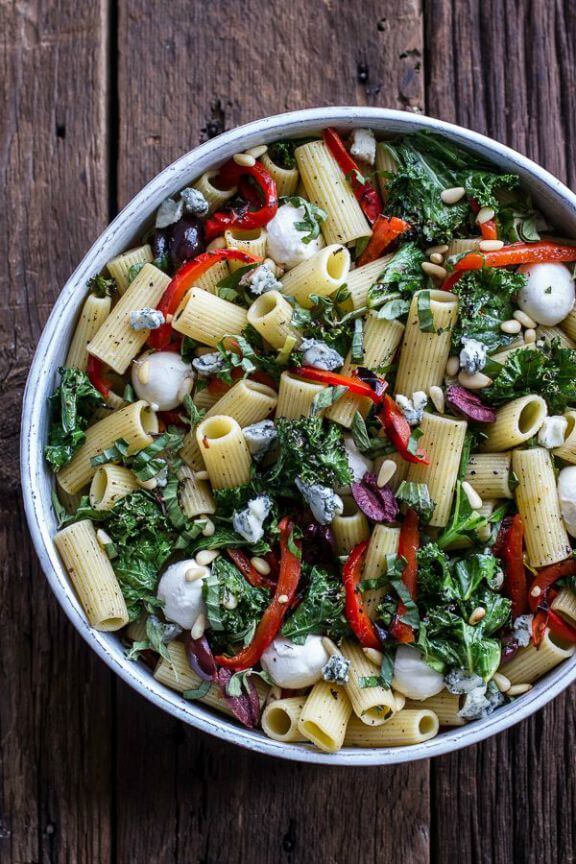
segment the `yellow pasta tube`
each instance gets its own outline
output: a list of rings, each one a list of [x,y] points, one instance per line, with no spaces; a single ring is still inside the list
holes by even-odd
[[[233,418],[242,428],[265,419],[275,409],[277,402],[277,394],[272,388],[259,382],[243,379],[235,384],[207,411],[204,419],[217,415],[225,415]]]
[[[438,718],[440,726],[451,727],[457,727],[466,725],[466,720],[459,716],[460,704],[460,696],[452,694],[448,690],[443,690],[439,693],[422,701],[406,700],[405,709],[409,710],[424,709],[432,711]]]
[[[517,506],[524,522],[526,547],[529,561],[533,567],[543,567],[560,561],[571,555],[571,547],[561,515],[553,464],[548,450],[538,447],[525,450],[515,450],[512,456],[512,466],[518,480],[518,486],[515,493]]]
[[[190,430],[185,436],[179,455],[189,467],[196,471],[204,471],[205,467],[200,448],[196,438],[195,430]]]
[[[378,142],[376,149],[376,158],[375,162],[379,188],[383,199],[386,200],[388,193],[388,188],[389,178],[385,175],[397,173],[397,165],[395,160],[384,142]]]
[[[397,376],[395,386],[395,392],[411,397],[414,392],[419,391],[427,392],[431,386],[440,386],[443,381],[451,344],[451,329],[456,322],[458,311],[458,298],[449,292],[438,290],[430,290],[430,310],[434,324],[435,332],[425,332],[420,329],[418,307],[422,300],[423,292],[417,292],[412,300],[404,333]]]
[[[69,368],[75,368],[85,371],[87,367],[88,354],[87,345],[102,325],[109,314],[111,309],[111,300],[110,296],[99,297],[91,292],[87,298],[82,308],[79,319],[76,325],[66,360],[65,366]]]
[[[298,729],[305,739],[311,741],[320,749],[326,752],[336,752],[342,747],[346,729],[352,710],[350,701],[344,689],[324,681],[320,681],[311,690],[305,702],[298,724]]]
[[[397,710],[397,706],[393,691],[380,686],[368,687],[362,687],[363,679],[373,678],[376,672],[375,667],[365,656],[361,647],[358,643],[346,640],[342,643],[341,650],[344,657],[350,661],[349,676],[348,682],[344,685],[352,706],[353,711],[365,725],[378,726],[386,722]]]
[[[229,199],[235,195],[237,191],[237,187],[231,187],[230,189],[222,190],[215,186],[212,181],[218,176],[218,170],[213,170],[205,173],[193,184],[193,188],[197,189],[204,197],[208,203],[209,207],[209,214],[211,214],[216,210],[221,208]]]
[[[568,424],[566,430],[565,439],[563,445],[553,450],[554,456],[572,464],[576,464],[576,410],[568,409],[564,415]]]
[[[561,347],[568,348],[573,350],[576,346],[576,343],[566,333],[561,326],[549,326],[539,325],[536,329],[536,333],[537,339],[543,339],[547,344],[557,339],[559,342]]]
[[[221,397],[211,391],[208,387],[204,387],[204,389],[195,391],[193,395],[193,400],[194,404],[198,409],[209,410]]]
[[[126,637],[134,642],[146,641],[147,637],[146,618],[140,618],[140,619],[130,622],[126,629]]]
[[[265,734],[272,739],[290,743],[307,741],[306,737],[299,731],[298,725],[305,702],[305,697],[295,696],[272,701],[264,710],[261,719],[261,725]]]
[[[295,195],[299,182],[299,173],[297,168],[285,169],[276,164],[270,157],[269,153],[265,153],[260,160],[263,165],[276,183],[278,197],[285,196],[290,197]]]
[[[193,287],[188,293],[175,315],[172,324],[174,329],[203,344],[215,347],[227,335],[240,334],[248,324],[246,310],[236,305],[202,289]]]
[[[291,325],[293,313],[293,308],[280,292],[272,290],[263,294],[255,300],[249,308],[247,315],[248,321],[273,348],[282,349],[288,337],[294,337],[296,347],[302,339],[301,333]]]
[[[90,520],[82,520],[63,529],[55,535],[54,542],[68,571],[73,585],[91,626],[100,631],[116,631],[125,626],[128,621],[128,614],[125,601],[110,561],[98,542],[94,525]]]
[[[566,619],[571,626],[576,626],[576,593],[568,587],[563,587],[552,602],[552,609]]]
[[[568,337],[576,343],[576,305],[562,322],[561,321],[559,326]]]
[[[440,724],[437,715],[431,710],[422,708],[417,710],[401,710],[383,725],[377,726],[368,726],[358,718],[353,716],[350,720],[347,728],[344,742],[345,746],[362,747],[388,747],[407,746],[422,743],[434,737],[438,734]]]
[[[423,417],[421,427],[423,434],[418,446],[427,453],[430,461],[430,465],[411,464],[408,473],[408,482],[427,483],[431,499],[435,502],[435,508],[429,524],[436,527],[443,527],[448,523],[467,426],[465,421],[426,413]]]
[[[325,247],[287,272],[283,277],[281,281],[283,293],[294,297],[299,304],[306,308],[311,308],[313,304],[309,295],[329,296],[346,282],[350,266],[350,253],[343,245],[334,244]]]
[[[145,401],[139,400],[114,413],[90,427],[86,431],[86,440],[67,465],[63,467],[57,475],[57,481],[64,490],[70,493],[77,492],[90,482],[96,470],[91,464],[91,459],[110,447],[119,439],[124,439],[128,444],[128,455],[132,455],[152,443],[154,434],[158,433],[158,421],[156,415]]]
[[[359,543],[369,538],[370,534],[370,530],[368,521],[366,517],[357,507],[352,499],[344,499],[344,514],[335,517],[331,525],[338,554],[339,555],[347,555]]]
[[[135,265],[149,263],[153,262],[153,253],[150,245],[146,244],[145,245],[131,249],[114,258],[106,265],[109,275],[115,279],[120,294],[123,294],[129,286],[129,271]]]
[[[490,354],[490,359],[499,364],[505,365],[510,356],[515,352],[519,350],[537,350],[535,343],[525,343],[521,337],[503,350],[491,355]]]
[[[207,480],[199,479],[193,471],[188,466],[184,465],[179,470],[180,487],[179,492],[179,499],[182,510],[188,518],[193,518],[200,515],[215,513],[216,508],[210,485]]]
[[[371,286],[375,284],[383,274],[394,255],[388,255],[377,259],[374,261],[356,268],[350,271],[346,283],[351,296],[351,302],[354,309],[359,309],[365,307],[367,303],[368,292]]]
[[[482,498],[506,498],[511,499],[513,495],[510,485],[511,453],[485,453],[471,455],[468,464],[465,478]]]
[[[233,418],[222,415],[216,415],[204,420],[196,427],[196,437],[212,486],[216,489],[229,488],[247,483],[250,479],[251,467],[251,457],[240,426]]]
[[[540,645],[536,647],[533,643],[524,648],[520,648],[512,659],[502,665],[499,671],[509,679],[512,684],[533,683],[559,664],[573,655],[576,646],[563,647],[554,640],[547,629]]]
[[[67,514],[71,515],[75,513],[81,503],[82,495],[80,492],[76,493],[69,493],[59,486],[57,488],[57,498],[65,509]]]
[[[148,338],[150,331],[146,329],[138,330],[133,329],[130,323],[130,312],[147,307],[156,307],[170,281],[170,277],[151,264],[146,264],[129,286],[88,345],[88,353],[98,358],[120,374],[124,374],[130,363],[137,355],[143,347]]]
[[[117,502],[140,487],[132,471],[121,466],[110,463],[98,468],[92,479],[89,495],[91,507],[98,510],[111,510]]]
[[[286,372],[281,373],[276,412],[276,418],[296,419],[300,417],[310,416],[313,403],[315,398],[326,386],[297,378]]]
[[[496,414],[496,421],[486,426],[487,436],[482,445],[482,450],[489,452],[500,452],[516,447],[536,435],[547,415],[547,408],[545,400],[541,396],[528,395],[523,397],[516,399],[499,409]]]
[[[212,294],[217,294],[217,284],[230,275],[230,269],[226,261],[220,261],[210,267],[207,271],[197,278],[195,283],[196,287],[200,288]]]
[[[224,237],[227,248],[238,249],[251,255],[257,256],[263,259],[266,255],[267,237],[267,233],[263,227],[250,230],[230,229],[224,232]],[[239,261],[229,260],[229,265],[230,271],[233,272],[247,265]]]
[[[322,141],[314,141],[296,148],[295,155],[300,175],[310,201],[326,211],[328,217],[321,225],[323,235],[328,244],[335,243],[347,244],[359,238],[372,235],[371,229],[354,194],[350,185],[335,159]]]
[[[378,579],[386,573],[387,567],[387,554],[397,554],[400,534],[400,529],[383,525],[376,525],[372,531],[366,555],[362,580],[373,580]],[[386,593],[386,586],[369,590],[363,593],[364,605],[371,620],[376,617],[378,605]]]
[[[445,256],[448,258],[461,255],[465,253],[476,251],[479,249],[479,245],[482,240],[481,236],[476,237],[455,239],[448,243],[448,249]]]

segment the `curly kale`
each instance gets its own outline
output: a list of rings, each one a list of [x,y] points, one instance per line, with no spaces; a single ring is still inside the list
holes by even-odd
[[[490,354],[511,343],[514,337],[501,332],[501,324],[512,317],[513,309],[512,298],[526,284],[526,277],[522,274],[513,272],[500,268],[484,268],[465,273],[453,287],[452,291],[459,297],[459,317],[452,333],[452,346],[457,350],[463,337],[473,338],[485,344]]]
[[[45,457],[55,473],[71,460],[75,452],[81,447],[85,440],[85,429],[94,410],[104,404],[101,394],[94,388],[85,372],[78,369],[60,367],[59,372],[61,379],[60,384],[49,398],[51,413],[51,422],[48,439],[48,444],[45,449]]]
[[[263,613],[270,601],[270,595],[267,590],[251,586],[233,563],[222,555],[213,562],[210,575],[204,580],[203,591],[210,628],[210,642],[213,650],[223,650],[238,643],[249,644]]]
[[[341,581],[319,567],[314,566],[310,568],[304,566],[305,578],[307,585],[302,601],[296,609],[287,619],[282,630],[282,635],[298,644],[303,644],[309,634],[319,633],[339,639],[347,628],[343,618],[344,602],[344,590]]]
[[[266,487],[271,495],[276,490],[283,492],[288,491],[286,487],[293,486],[297,476],[307,485],[316,484],[333,487],[348,485],[352,478],[342,434],[336,423],[325,424],[320,417],[312,417],[295,420],[279,419],[277,423],[279,456],[278,460],[265,477]]]

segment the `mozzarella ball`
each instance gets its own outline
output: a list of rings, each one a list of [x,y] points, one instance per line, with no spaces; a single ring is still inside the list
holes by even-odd
[[[170,565],[163,574],[160,580],[157,591],[158,599],[163,602],[163,611],[167,620],[178,624],[185,629],[190,630],[200,614],[205,614],[206,609],[203,597],[203,584],[210,571],[208,567],[200,567],[194,559],[188,559]],[[186,578],[186,573],[193,568],[195,571],[203,570],[205,574],[191,581]]]
[[[190,364],[184,361],[179,354],[172,352],[157,352],[142,355],[132,366],[131,379],[134,390],[139,399],[143,399],[157,406],[157,410],[168,411],[175,409],[191,391],[194,379],[194,373]],[[146,363],[144,379],[144,384],[140,379],[141,371]]]
[[[315,635],[308,635],[303,645],[299,645],[286,638],[276,638],[264,652],[261,658],[261,665],[269,674],[276,685],[289,689],[297,689],[312,686],[321,679],[323,666],[328,662],[329,656],[322,642],[322,637]]]
[[[518,271],[527,277],[527,283],[520,291],[518,295],[518,306],[537,323],[547,326],[555,326],[565,318],[573,308],[575,300],[575,293],[574,282],[567,267],[560,263],[538,263],[519,266]]]
[[[393,688],[407,697],[414,700],[423,700],[435,695],[445,688],[443,675],[435,671],[426,663],[417,649],[406,645],[402,645],[397,648],[394,663],[394,673],[392,683]]]
[[[266,226],[267,234],[267,255],[278,264],[286,269],[290,269],[312,256],[324,246],[322,235],[308,243],[304,243],[303,239],[307,236],[308,231],[301,231],[296,228],[295,224],[303,221],[305,214],[304,207],[295,207],[290,204],[283,204],[277,211],[274,217]]]
[[[558,475],[557,486],[561,512],[565,525],[567,531],[572,537],[576,537],[576,466],[569,466],[561,470]]]

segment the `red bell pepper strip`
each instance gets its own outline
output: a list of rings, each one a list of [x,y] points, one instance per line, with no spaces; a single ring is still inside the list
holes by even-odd
[[[479,227],[481,234],[483,240],[493,240],[498,239],[498,234],[497,225],[495,219],[492,219],[479,224]],[[476,214],[481,210],[480,206],[475,199],[470,199],[470,205],[474,213]]]
[[[101,394],[104,398],[108,397],[112,388],[112,384],[110,380],[105,377],[103,361],[98,358],[88,354],[87,367],[87,374],[89,379],[92,384]]]
[[[177,411],[158,411],[157,414],[158,419],[163,422],[165,427],[172,426],[176,426],[182,428],[189,428],[189,423],[184,421],[181,414]]]
[[[224,655],[219,655],[215,657],[217,664],[223,667],[239,671],[252,667],[259,661],[262,654],[275,638],[281,627],[285,616],[295,596],[299,583],[301,571],[301,559],[290,550],[289,545],[293,532],[293,523],[288,517],[284,517],[279,523],[280,535],[280,562],[279,575],[272,601],[265,611],[256,629],[254,637],[250,643],[237,654],[231,657]]]
[[[252,587],[265,588],[275,588],[275,582],[266,576],[262,575],[254,568],[245,552],[239,549],[227,549],[226,553],[228,556]]]
[[[191,261],[184,264],[176,273],[167,287],[157,307],[166,317],[175,313],[186,293],[205,272],[215,264],[225,260],[233,260],[248,264],[257,263],[263,259],[237,249],[218,249],[203,253]],[[148,340],[149,345],[158,351],[166,348],[172,339],[172,328],[170,323],[166,323],[151,331]]]
[[[455,263],[454,267],[455,271],[477,270],[483,267],[504,267],[532,263],[565,262],[576,261],[576,246],[563,245],[552,241],[541,241],[533,243],[517,243],[506,246],[497,251],[484,253],[476,252],[469,253]]]
[[[382,409],[376,416],[383,426],[387,436],[397,452],[401,455],[404,460],[412,463],[429,464],[427,452],[419,448],[414,452],[410,452],[409,447],[412,430],[401,409],[390,395],[384,394]]]
[[[373,389],[369,384],[354,376],[348,376],[338,373],[323,370],[308,366],[294,367],[289,370],[290,374],[303,378],[332,386],[343,386],[348,388],[351,393],[371,399],[376,404],[380,404],[384,392],[388,385],[383,379],[379,379],[382,386],[378,386],[377,390]]]
[[[410,224],[397,217],[391,217],[380,215],[373,226],[373,232],[365,249],[357,262],[358,267],[370,263],[378,258],[403,234],[410,229]]]
[[[262,193],[264,202],[260,209],[239,211],[233,209],[218,211],[208,218],[204,224],[205,241],[209,242],[229,229],[250,230],[264,226],[274,217],[278,208],[278,199],[276,183],[270,174],[262,164],[257,161],[254,166],[242,166],[229,159],[221,168],[215,181],[225,188],[238,185],[242,177],[250,176]]]
[[[364,647],[380,650],[382,646],[375,627],[367,613],[359,586],[361,579],[363,563],[369,541],[363,541],[353,548],[344,566],[342,578],[345,591],[345,616],[352,630],[360,643]]]
[[[543,602],[546,598],[546,594],[548,590],[556,581],[576,574],[576,558],[569,558],[564,561],[540,569],[532,584],[529,591],[528,600],[531,612],[534,612]]]
[[[367,179],[363,178],[356,162],[350,155],[338,133],[333,128],[327,128],[323,134],[324,142],[346,177],[361,208],[370,224],[374,224],[382,212],[382,203],[378,191]]]
[[[519,513],[508,520],[504,520],[492,549],[494,554],[502,560],[505,574],[504,591],[512,602],[512,617],[515,618],[526,613],[528,609],[527,587],[526,572],[523,557],[523,549],[524,531],[522,518]]]
[[[549,610],[547,617],[547,625],[552,635],[561,641],[573,644],[576,643],[576,629],[567,622],[558,614],[552,610]]]
[[[417,554],[420,543],[419,534],[418,515],[414,510],[408,509],[401,527],[398,551],[398,555],[407,561],[402,575],[402,580],[413,600],[417,599],[417,575],[418,571]],[[390,630],[391,634],[396,641],[403,643],[409,643],[415,641],[415,635],[412,626],[400,620],[402,615],[407,611],[404,602],[400,601],[397,608],[397,613]]]
[[[451,291],[453,287],[464,274],[464,271],[454,271],[449,273],[444,281],[441,286],[441,290],[447,291]]]

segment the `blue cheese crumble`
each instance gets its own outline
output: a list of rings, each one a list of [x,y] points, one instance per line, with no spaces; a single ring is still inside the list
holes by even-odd
[[[344,509],[343,501],[337,493],[330,487],[319,484],[306,484],[300,477],[296,477],[295,483],[309,507],[316,521],[322,525],[327,525],[331,523],[335,517],[342,514]]]
[[[129,311],[129,320],[131,328],[136,331],[147,329],[152,330],[157,329],[165,323],[165,319],[163,313],[159,310],[148,307],[141,308],[143,309]]]
[[[519,647],[526,647],[530,644],[532,633],[532,628],[533,614],[525,614],[514,619],[512,627],[512,634]]]
[[[352,131],[350,152],[354,158],[374,166],[376,154],[376,141],[374,133],[371,129],[359,128]]]
[[[427,395],[422,391],[416,391],[413,395],[411,399],[401,394],[396,395],[395,399],[410,426],[416,426],[421,422],[428,400]]]
[[[453,669],[445,675],[444,680],[447,690],[454,695],[460,695],[467,694],[483,685],[482,678],[478,675],[462,669]]]
[[[342,367],[344,363],[344,359],[335,349],[331,348],[325,343],[320,340],[310,338],[302,340],[298,348],[298,352],[300,352],[302,357],[302,364],[326,371],[333,371]]]
[[[232,523],[234,530],[250,544],[254,544],[260,541],[264,535],[264,531],[263,524],[270,513],[272,508],[272,500],[266,495],[259,495],[255,498],[250,500],[247,505],[243,510],[233,512]]]
[[[344,657],[338,654],[333,654],[322,668],[322,676],[324,681],[342,685],[348,683],[349,677],[350,661]]]
[[[224,360],[218,352],[210,352],[197,357],[192,360],[192,365],[200,377],[207,377],[221,371],[224,366]]]
[[[462,342],[463,347],[460,352],[460,363],[462,370],[468,374],[473,375],[479,372],[485,367],[487,360],[487,346],[483,343],[473,338],[463,337]]]
[[[192,187],[188,187],[181,191],[181,197],[185,210],[187,213],[199,216],[204,216],[208,214],[209,208],[209,204],[204,195],[199,190]]]
[[[241,278],[238,286],[247,288],[250,293],[256,296],[259,296],[269,291],[275,290],[280,291],[282,286],[275,276],[271,269],[263,264],[245,273]]]
[[[182,218],[184,211],[184,204],[182,200],[177,201],[172,198],[167,198],[160,206],[157,212],[156,217],[155,227],[159,229],[167,227],[177,222]]]
[[[276,427],[272,420],[264,420],[257,423],[244,427],[242,431],[251,455],[256,462],[260,462],[276,443],[278,439],[278,435]]]

